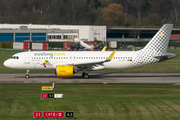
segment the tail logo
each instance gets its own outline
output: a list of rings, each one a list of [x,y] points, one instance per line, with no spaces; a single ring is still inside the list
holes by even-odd
[[[163,36],[162,32],[161,35],[162,36]]]

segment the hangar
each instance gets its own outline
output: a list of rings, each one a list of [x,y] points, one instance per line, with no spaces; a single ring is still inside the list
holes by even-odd
[[[74,25],[42,25],[24,24],[0,24],[0,42],[21,42],[25,41],[40,42],[58,42],[71,41],[75,38],[83,39],[86,41],[96,41],[94,40],[102,41],[106,41],[106,26],[92,26]]]
[[[108,28],[107,31],[107,42],[110,41],[116,41],[123,42],[121,41],[132,42],[138,42],[149,41],[158,31],[160,27],[156,27],[152,28],[153,27],[146,28],[142,28],[144,27],[140,28],[136,27],[132,28],[128,27],[118,28],[114,27],[112,28]],[[173,41],[180,41],[180,29],[178,28],[173,28],[171,35],[171,36],[170,40]]]

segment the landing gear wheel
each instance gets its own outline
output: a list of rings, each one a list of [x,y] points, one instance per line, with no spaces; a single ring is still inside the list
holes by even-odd
[[[84,72],[83,72],[82,75],[83,78],[86,73]]]
[[[27,74],[26,73],[25,78],[29,78],[29,75]]]
[[[25,77],[25,78],[29,78],[29,70],[27,70]]]
[[[86,72],[84,75],[85,80],[86,79],[90,78],[89,77],[89,76]]]

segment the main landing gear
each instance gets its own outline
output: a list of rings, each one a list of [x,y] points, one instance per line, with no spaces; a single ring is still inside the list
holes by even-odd
[[[25,77],[25,78],[29,78],[29,70],[27,70]]]
[[[82,74],[82,78],[83,77],[86,79],[90,78],[89,77],[89,75],[87,73],[83,72]]]

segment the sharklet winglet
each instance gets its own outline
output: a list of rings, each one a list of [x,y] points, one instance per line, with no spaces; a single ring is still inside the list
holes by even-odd
[[[105,51],[107,47],[106,45],[101,51]]]
[[[111,61],[116,51],[115,49],[113,52],[106,61],[107,63],[107,61]]]

